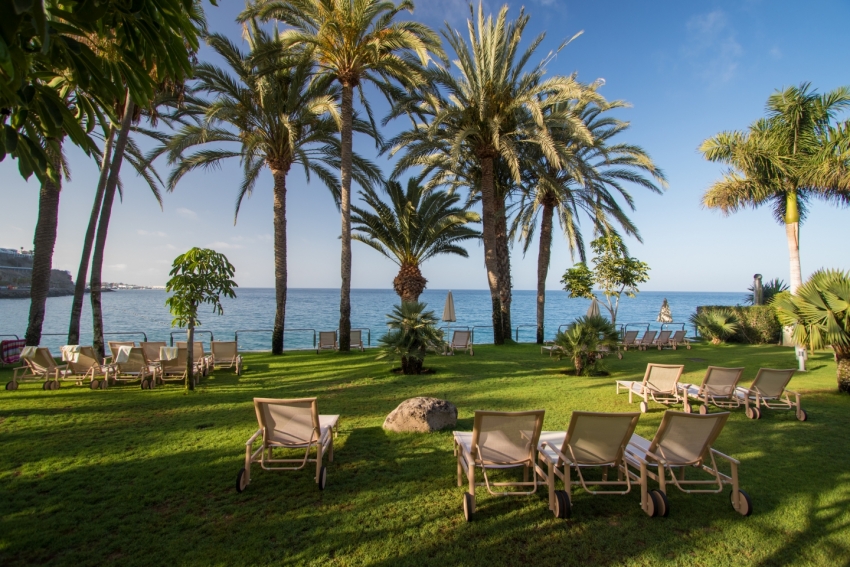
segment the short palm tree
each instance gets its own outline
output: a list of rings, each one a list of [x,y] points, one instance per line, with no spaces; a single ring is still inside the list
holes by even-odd
[[[837,126],[833,123],[837,112],[850,106],[850,89],[842,87],[820,96],[806,82],[798,87],[791,87],[770,96],[766,106],[767,116],[751,125],[747,131],[722,132],[704,141],[700,147],[705,159],[730,165],[730,170],[707,190],[703,197],[705,207],[719,209],[726,215],[744,208],[768,205],[773,209],[774,217],[785,226],[790,259],[790,289],[793,294],[802,283],[799,249],[799,225],[806,217],[808,201],[818,199],[845,206],[850,205],[850,130],[847,125]]]
[[[425,311],[427,304],[416,301],[402,303],[393,307],[393,312],[387,315],[388,333],[379,339],[380,351],[376,359],[380,360],[384,359],[393,362],[396,358],[400,359],[402,373],[406,375],[417,375],[421,373],[427,350],[430,346],[442,344],[444,334],[437,327],[438,320],[433,311]]]
[[[422,67],[428,65],[431,53],[444,58],[438,37],[428,26],[412,21],[395,21],[400,12],[414,10],[413,1],[403,0],[397,4],[384,0],[258,0],[248,7],[240,18],[258,17],[264,20],[276,19],[292,27],[281,34],[283,47],[300,46],[313,56],[320,74],[338,82],[341,87],[340,107],[341,165],[340,173],[342,230],[341,271],[342,276],[339,333],[339,349],[348,352],[350,345],[351,224],[350,211],[354,121],[353,100],[354,90],[364,83],[371,83],[391,96],[397,95],[389,83],[394,80],[411,90],[423,80]],[[371,112],[361,90],[361,99],[371,117]]]
[[[468,42],[459,32],[447,29],[443,34],[457,56],[457,74],[446,68],[428,69],[428,85],[437,85],[398,104],[394,114],[413,112],[427,120],[389,141],[393,153],[405,148],[418,161],[427,162],[430,155],[447,153],[453,163],[469,158],[480,171],[480,182],[485,260],[493,308],[494,343],[501,344],[505,341],[501,319],[502,304],[509,299],[504,293],[508,284],[500,283],[497,242],[497,221],[499,206],[495,177],[498,161],[502,160],[515,183],[521,183],[521,154],[525,146],[536,146],[554,165],[560,165],[560,153],[549,129],[557,127],[573,130],[575,136],[591,140],[583,122],[567,108],[557,112],[547,112],[547,108],[577,99],[596,98],[596,94],[572,77],[556,76],[545,78],[545,59],[527,71],[526,65],[543,39],[542,34],[533,40],[523,53],[518,49],[529,17],[522,11],[515,21],[507,21],[507,6],[503,7],[496,18],[485,17],[483,7],[479,5],[476,18],[471,6]],[[437,88],[448,94],[445,98]]]
[[[794,339],[798,344],[807,345],[814,349],[832,347],[837,365],[837,379],[839,391],[850,394],[850,273],[837,270],[819,270],[792,295],[785,293],[779,294],[771,304],[775,309],[780,322],[784,325],[794,326]]]
[[[360,193],[368,208],[352,207],[353,238],[370,246],[400,266],[399,272],[393,282],[394,289],[403,302],[416,302],[428,282],[419,270],[422,263],[436,255],[451,254],[468,257],[467,251],[458,244],[464,241],[479,238],[480,233],[466,225],[480,222],[480,216],[459,206],[460,197],[456,194],[439,191],[426,191],[413,179],[409,179],[406,192],[396,181],[387,182],[385,189],[390,203],[385,203],[373,189]]]
[[[286,218],[286,178],[293,164],[302,166],[308,179],[312,173],[338,197],[339,181],[329,168],[338,167],[340,162],[340,143],[337,135],[339,118],[335,101],[339,93],[329,77],[315,75],[312,61],[298,50],[284,51],[284,57],[279,57],[282,47],[278,40],[252,24],[246,35],[250,51],[246,53],[223,35],[212,34],[207,43],[227,62],[228,70],[203,62],[195,71],[194,95],[187,97],[185,113],[198,117],[198,122],[183,126],[160,151],[168,151],[170,163],[177,164],[167,182],[172,191],[183,176],[193,170],[210,168],[229,158],[240,158],[245,174],[238,193],[235,213],[237,217],[243,198],[251,195],[262,171],[268,167],[273,177],[276,310],[272,341],[272,353],[282,354],[287,285]],[[355,156],[353,173],[358,182],[366,186],[381,179],[380,172],[371,164]],[[208,144],[227,144],[237,146],[231,149],[202,148],[189,155],[184,154],[190,148]],[[197,92],[213,95],[213,100],[198,98]],[[353,126],[361,130],[369,127],[358,121]],[[277,58],[267,57],[271,53],[278,54]]]
[[[632,144],[611,143],[611,139],[629,128],[629,124],[604,113],[627,106],[621,101],[583,105],[575,110],[581,117],[592,137],[590,142],[571,136],[570,132],[560,129],[553,129],[552,134],[562,145],[564,152],[560,166],[553,165],[539,152],[529,160],[531,183],[526,184],[527,190],[518,201],[511,229],[511,237],[518,237],[523,244],[523,254],[528,250],[538,225],[540,229],[538,257],[537,300],[537,342],[542,345],[544,338],[545,285],[550,263],[553,222],[556,213],[572,255],[577,253],[582,262],[586,261],[585,247],[580,228],[580,219],[583,215],[590,221],[596,234],[607,234],[618,227],[641,242],[640,234],[617,199],[622,200],[628,209],[634,210],[633,200],[624,183],[631,183],[659,194],[667,184],[663,172],[656,166],[643,148]]]

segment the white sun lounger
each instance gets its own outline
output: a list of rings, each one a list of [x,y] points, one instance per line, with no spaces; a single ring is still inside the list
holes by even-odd
[[[678,383],[684,368],[684,365],[670,365],[649,363],[642,381],[632,381],[620,380],[616,382],[616,393],[619,394],[621,388],[625,388],[629,394],[629,403],[633,403],[633,395],[636,394],[642,398],[640,405],[641,412],[645,413],[648,408],[648,402],[651,398],[655,402],[667,405],[678,403],[684,399],[678,388]]]
[[[684,398],[684,410],[690,414],[691,406],[688,400],[694,400],[702,403],[698,410],[702,414],[707,414],[709,405],[724,409],[731,409],[740,407],[743,403],[735,394],[737,385],[745,368],[730,368],[709,366],[701,385],[679,383],[678,387]]]
[[[752,384],[748,388],[738,387],[735,393],[736,397],[744,403],[747,417],[754,419],[761,419],[761,408],[776,410],[795,410],[797,419],[801,421],[807,421],[807,412],[801,407],[801,395],[797,392],[786,389],[788,384],[795,373],[794,369],[781,370],[761,368]],[[794,401],[790,399],[789,394],[795,397]]]

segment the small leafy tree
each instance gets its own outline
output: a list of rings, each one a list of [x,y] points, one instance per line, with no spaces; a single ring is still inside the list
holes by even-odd
[[[592,270],[582,261],[566,271],[561,281],[570,298],[594,298],[593,290],[595,285],[605,296],[605,303],[600,304],[610,313],[611,325],[616,325],[616,319],[621,296],[635,297],[639,291],[638,285],[648,281],[649,265],[635,258],[628,256],[628,249],[617,234],[610,234],[591,241],[591,248],[595,255],[593,262],[594,266]]]
[[[380,360],[385,359],[391,362],[397,358],[401,360],[402,373],[406,375],[415,374],[420,374],[422,370],[427,348],[431,344],[440,344],[443,340],[443,334],[437,327],[438,320],[433,311],[425,311],[427,304],[418,302],[404,302],[400,305],[394,306],[392,313],[387,315],[389,332],[379,340],[381,352],[375,359]]]
[[[202,303],[213,304],[213,312],[223,315],[222,297],[236,298],[234,290],[238,286],[232,279],[235,269],[225,256],[210,249],[203,249],[195,247],[175,259],[170,273],[171,279],[167,282],[166,291],[173,294],[165,301],[173,316],[172,326],[187,327],[187,371],[186,386],[187,390],[194,390],[193,364],[194,356],[193,349],[195,325],[200,326],[201,322],[198,318],[198,308]]]
[[[573,363],[576,375],[594,375],[604,371],[601,364],[601,360],[605,353],[617,348],[619,336],[614,325],[602,316],[583,316],[570,324],[566,330],[557,334],[553,343],[559,348],[559,357],[568,357]]]

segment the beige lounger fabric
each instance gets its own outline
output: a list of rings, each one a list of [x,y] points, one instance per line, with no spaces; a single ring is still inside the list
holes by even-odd
[[[457,330],[453,332],[452,339],[448,346],[448,349],[452,355],[458,350],[469,352],[470,355],[474,355],[472,342],[471,331],[461,331]]]
[[[801,395],[797,392],[788,390],[787,387],[796,370],[792,369],[771,369],[761,368],[753,382],[748,388],[736,387],[735,397],[744,403],[746,415],[752,419],[759,419],[761,415],[761,408],[771,409],[794,410],[798,420],[807,421],[807,412],[801,407]],[[794,401],[791,400],[790,395],[794,395]]]
[[[629,403],[633,403],[633,395],[637,394],[643,400],[640,404],[641,411],[645,413],[648,408],[648,402],[651,398],[655,402],[667,405],[680,402],[684,399],[678,388],[678,383],[684,369],[684,365],[670,365],[649,363],[642,381],[628,381],[622,380],[616,381],[616,394],[620,393],[621,387],[629,392]]]
[[[690,412],[691,408],[688,399],[702,402],[700,413],[707,414],[709,405],[724,409],[728,409],[740,407],[742,403],[735,395],[737,385],[741,378],[744,368],[730,368],[709,366],[701,385],[688,384],[678,384],[680,391],[685,397],[684,404],[685,412]]]
[[[241,375],[242,371],[242,357],[238,351],[238,346],[236,341],[212,341],[211,346],[213,364],[215,368],[235,368],[237,375]]]
[[[318,355],[321,350],[335,350],[338,348],[337,343],[337,338],[336,331],[319,331],[319,338],[316,352]]]

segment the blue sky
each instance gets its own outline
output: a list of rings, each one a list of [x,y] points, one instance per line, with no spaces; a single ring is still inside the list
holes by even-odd
[[[585,33],[559,54],[548,67],[549,74],[577,72],[580,80],[605,79],[602,95],[632,103],[618,115],[633,124],[621,140],[642,145],[669,177],[669,188],[663,197],[634,188],[637,210],[633,215],[645,243],[630,243],[631,252],[652,268],[646,290],[739,291],[750,285],[753,272],[788,280],[788,258],[784,232],[766,208],[725,217],[700,207],[700,195],[721,172],[721,166],[706,162],[696,150],[702,140],[722,130],[742,129],[763,114],[765,100],[776,89],[809,80],[820,92],[850,83],[850,53],[846,48],[846,22],[850,21],[850,3],[836,2],[774,2],[750,0],[731,2],[584,2],[556,0],[530,0],[524,5],[531,16],[527,39],[543,31],[548,35],[538,52],[541,59],[562,40],[583,29]],[[161,211],[147,188],[126,168],[124,200],[114,206],[105,263],[104,280],[163,286],[173,257],[193,246],[212,247],[226,254],[237,268],[237,282],[244,287],[273,287],[271,176],[266,173],[252,197],[244,203],[236,226],[232,220],[240,170],[236,161],[218,171],[192,174],[184,179],[173,194],[166,194]],[[289,283],[291,287],[337,287],[339,283],[339,217],[327,189],[293,171],[288,186]],[[71,149],[72,180],[63,187],[54,266],[75,273],[97,176],[97,165]],[[849,256],[834,254],[835,243],[850,241],[850,211],[816,203],[801,230],[801,254],[804,277],[820,267],[850,268]],[[38,185],[22,181],[8,157],[0,166],[5,210],[0,228],[0,247],[30,247],[36,220]],[[482,246],[472,243],[469,258],[437,257],[422,267],[431,289],[486,289]],[[354,242],[353,287],[389,288],[397,266],[364,245]],[[469,4],[458,0],[419,0],[413,17],[439,29],[446,20],[454,27],[464,26]],[[226,0],[221,7],[207,9],[211,28],[238,39],[242,30],[232,21],[243,5],[236,0]],[[536,284],[536,244],[525,259],[517,247],[512,258],[514,284],[517,289],[533,289]],[[562,237],[556,236],[547,289],[560,290],[559,277],[572,262]],[[377,157],[368,138],[355,136],[355,148],[390,171],[390,161]],[[523,4],[509,1],[514,18]],[[164,178],[168,167],[160,162],[159,169]],[[495,11],[501,3],[486,3]],[[388,135],[401,125],[389,125]]]

